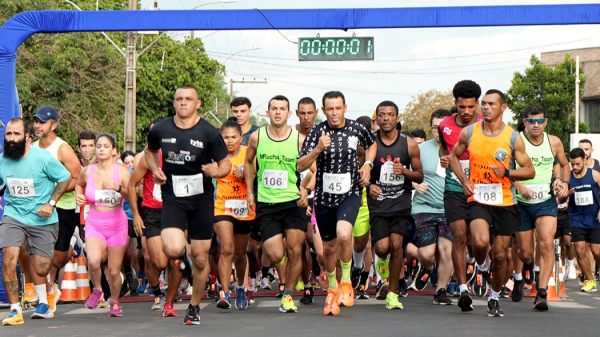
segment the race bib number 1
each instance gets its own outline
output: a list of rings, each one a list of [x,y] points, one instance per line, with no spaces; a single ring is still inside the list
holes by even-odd
[[[172,176],[174,196],[178,197],[185,197],[197,195],[203,193],[203,176],[200,172],[199,174],[186,176],[180,176],[174,175]]]
[[[248,212],[247,201],[245,200],[226,200],[225,203],[225,213],[239,219],[248,217]]]
[[[502,184],[499,183],[495,184],[474,184],[474,200],[480,203],[490,205],[503,205],[503,197]]]
[[[593,203],[593,192],[590,190],[591,191],[575,192],[575,204],[578,206],[583,206],[592,205]]]
[[[325,193],[336,194],[344,194],[350,191],[352,184],[351,177],[350,173],[333,174],[331,173],[324,173],[323,178],[323,189]]]
[[[33,179],[25,179],[7,178],[8,187],[10,190],[10,194],[14,197],[35,197],[35,191]]]
[[[274,189],[287,189],[288,185],[288,171],[284,170],[264,170],[262,177],[263,186],[267,188]]]

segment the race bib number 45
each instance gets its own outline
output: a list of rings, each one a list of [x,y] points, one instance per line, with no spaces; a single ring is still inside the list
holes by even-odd
[[[480,203],[490,205],[503,205],[503,197],[502,184],[498,183],[499,184],[474,184],[474,200]]]
[[[323,178],[323,189],[325,193],[336,194],[344,194],[350,191],[352,184],[351,177],[350,173],[333,174],[331,173],[324,173]]]
[[[185,197],[197,195],[203,193],[203,176],[201,173],[194,175],[182,176],[172,175],[173,187],[174,195],[177,197]]]
[[[590,189],[590,191],[575,192],[575,204],[578,206],[583,206],[592,205],[593,203],[593,193]]]
[[[35,191],[33,179],[24,179],[8,178],[7,181],[8,187],[10,190],[10,194],[14,197],[35,197]]]

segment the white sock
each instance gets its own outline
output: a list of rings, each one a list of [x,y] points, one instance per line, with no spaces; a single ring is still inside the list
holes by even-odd
[[[477,267],[479,271],[483,272],[488,271],[489,267],[489,265],[486,260],[481,266],[478,262],[477,265]]]
[[[574,267],[574,260],[567,260],[568,266],[569,268]]]
[[[459,287],[459,292],[468,291],[468,286],[465,284],[460,284]]]
[[[535,272],[539,272],[539,270],[540,270],[538,265],[534,264],[533,272],[534,271]]]
[[[495,292],[493,289],[491,292],[491,294],[488,298],[488,301],[492,299],[497,300],[499,300],[499,292]]]
[[[309,283],[304,283],[304,288],[306,289],[310,289],[311,288],[311,284]]]
[[[41,284],[39,285],[34,285],[34,287],[36,291],[38,297],[39,303],[43,303],[48,304],[47,294],[46,289],[46,284]]]
[[[524,278],[522,278],[522,273],[515,273],[514,276],[514,280],[516,281],[520,281]]]
[[[467,255],[466,260],[468,264],[474,264],[476,262],[474,258],[472,257],[467,253]]]
[[[49,287],[51,288],[49,292],[47,292],[48,294],[54,294],[55,290],[54,286]],[[46,292],[46,291],[43,291],[45,294]],[[46,289],[45,286],[44,289]],[[36,291],[37,293],[37,288]],[[38,295],[39,297],[39,294]]]
[[[70,242],[70,246],[74,248],[77,241],[77,238],[73,235],[71,238]]]
[[[18,302],[10,305],[10,309],[11,311],[15,310],[19,312],[20,314],[22,311],[21,304]]]
[[[365,249],[361,252],[357,252],[353,250],[354,267],[358,269],[364,268],[363,267],[364,263],[363,263],[365,252],[366,254],[366,249]]]

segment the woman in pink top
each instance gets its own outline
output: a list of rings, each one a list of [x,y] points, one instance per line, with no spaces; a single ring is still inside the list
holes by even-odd
[[[118,296],[122,283],[120,275],[123,257],[126,248],[128,235],[128,226],[127,217],[123,210],[123,200],[128,196],[127,191],[130,175],[128,169],[124,166],[114,163],[112,156],[117,147],[113,138],[108,135],[99,135],[96,144],[96,155],[98,162],[84,168],[76,186],[76,194],[78,206],[89,202],[90,210],[86,222],[85,238],[89,270],[94,289],[85,304],[89,309],[96,309],[102,296],[101,285],[101,267],[108,257],[108,271],[107,275],[112,297],[109,317],[122,317]]]

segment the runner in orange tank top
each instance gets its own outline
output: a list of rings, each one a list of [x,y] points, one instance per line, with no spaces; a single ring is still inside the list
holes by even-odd
[[[490,231],[493,236],[491,273],[498,276],[492,279],[492,291],[488,301],[488,317],[503,317],[504,313],[499,304],[499,296],[507,270],[507,253],[512,235],[520,226],[520,213],[518,208],[512,181],[526,180],[535,177],[535,170],[529,157],[526,153],[523,139],[509,126],[502,122],[503,113],[507,107],[505,96],[501,91],[494,89],[487,91],[481,102],[484,121],[476,123],[462,130],[458,142],[450,155],[450,164],[461,183],[465,193],[469,198],[469,217],[468,221],[472,238],[472,250],[477,263],[477,268],[483,279],[489,280],[490,264],[487,257],[490,244]],[[470,153],[470,178],[466,177],[461,169],[459,159],[468,149]],[[515,170],[515,159],[521,168]]]

